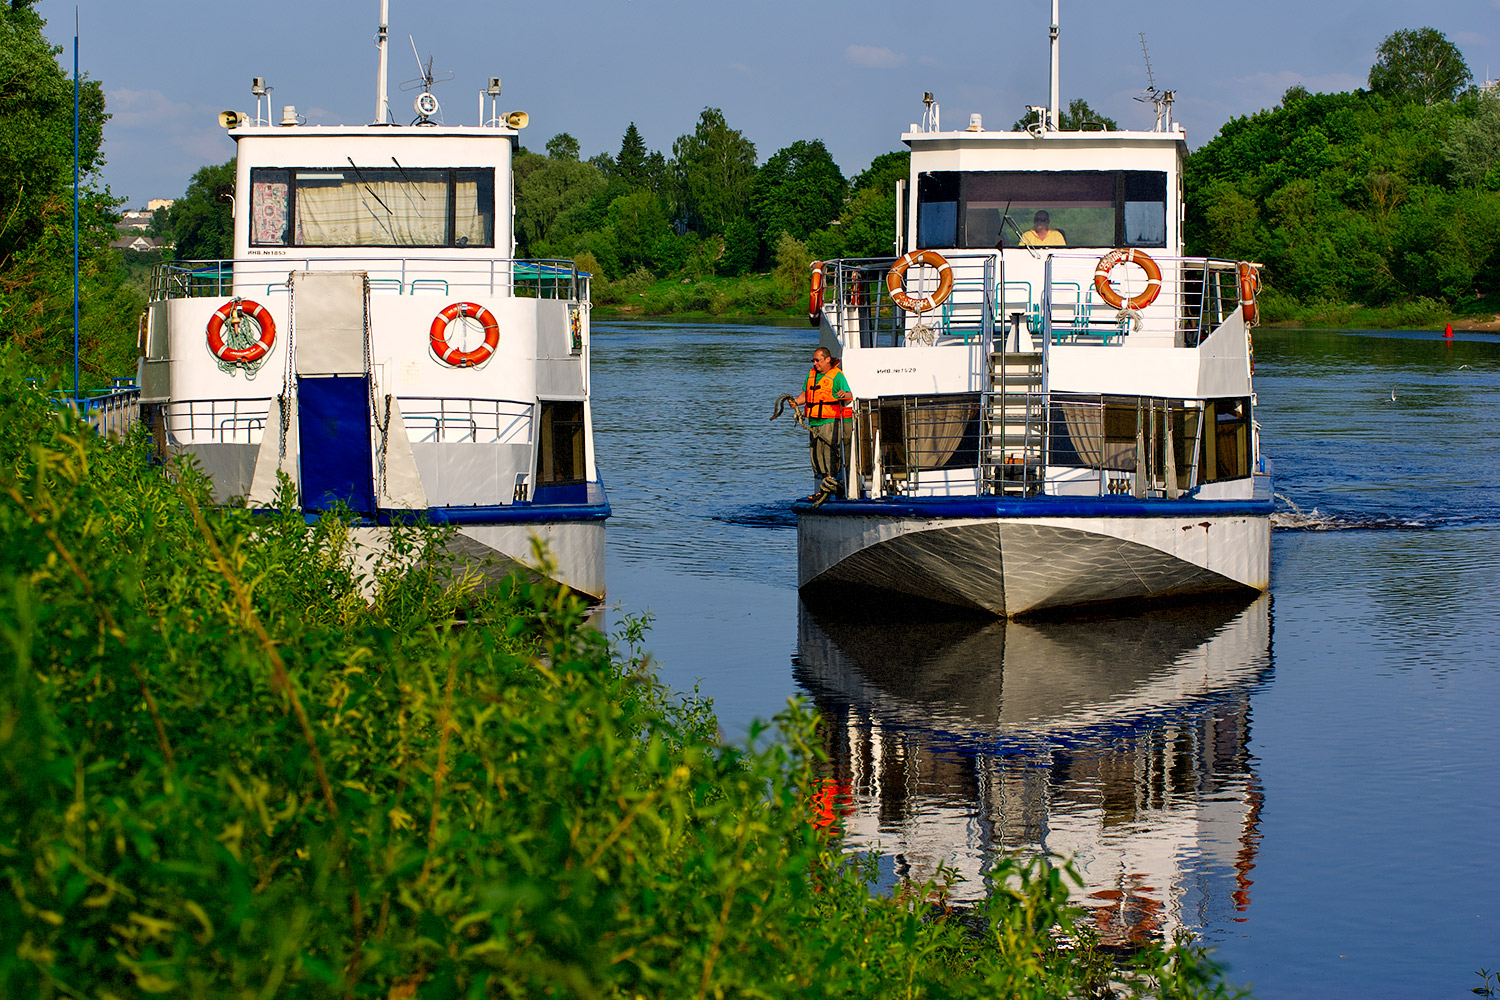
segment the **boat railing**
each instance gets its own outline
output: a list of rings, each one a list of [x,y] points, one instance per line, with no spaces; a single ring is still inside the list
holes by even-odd
[[[140,392],[132,377],[112,377],[108,389],[82,390],[76,397],[71,391],[53,395],[54,402],[74,410],[100,434],[122,436],[127,433],[139,422],[140,406]]]
[[[257,444],[263,434],[273,401],[271,397],[175,400],[165,405],[163,415],[168,440],[174,445],[205,444]]]
[[[977,491],[977,469],[983,459],[985,418],[981,393],[931,396],[893,396],[857,402],[853,439],[850,443],[848,461],[857,493],[864,496],[971,495]]]
[[[353,270],[367,273],[371,295],[447,296],[464,295],[508,296],[579,301],[588,299],[590,275],[566,260],[456,259],[412,258],[377,260],[366,258],[293,258],[280,256],[272,258],[164,262],[153,269],[149,292],[151,301],[198,297],[271,296],[290,293],[289,275],[295,271]]]
[[[979,393],[884,397],[856,402],[854,430],[846,458],[853,495],[863,497],[993,495],[1028,497],[1044,494],[1083,497],[1131,496],[1141,499],[1177,499],[1203,483],[1249,476],[1253,467],[1232,410],[1216,411],[1200,400],[1031,391],[1000,395]]]
[[[898,262],[896,258],[844,259],[824,264],[825,314],[846,345],[868,348],[905,346],[992,343],[997,315],[997,258],[992,254],[946,256],[953,283],[949,295],[932,310],[908,310],[895,303],[888,290],[889,275]],[[938,290],[941,276],[937,268],[919,263],[906,268],[903,289],[912,300],[922,302]]]
[[[1151,298],[1146,269],[1134,264],[1123,264],[1112,269],[1107,287],[1122,303],[1110,304],[1096,276],[1101,258],[1093,254],[1054,253],[1047,257],[1039,301],[1029,323],[1029,330],[1047,343],[1107,347],[1124,345],[1133,340],[1148,340],[1154,344],[1169,343],[1176,347],[1195,348],[1240,307],[1236,261],[1151,254],[1151,260],[1161,272],[1158,294]],[[1129,303],[1148,297],[1152,300],[1134,308]]]
[[[532,437],[534,406],[531,402],[517,400],[443,397],[403,397],[399,399],[401,414],[412,443],[530,444]]]

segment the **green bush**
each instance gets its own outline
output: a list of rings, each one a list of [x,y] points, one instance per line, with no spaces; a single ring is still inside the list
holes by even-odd
[[[416,527],[364,579],[350,567],[351,533],[343,520],[210,507],[205,479],[187,466],[154,467],[141,440],[106,442],[22,382],[0,354],[0,637],[8,662],[0,685],[0,996],[574,996],[578,997],[1097,996],[1108,986],[1171,997],[1220,994],[1212,966],[1191,948],[1149,949],[1133,969],[1102,960],[1066,902],[1069,871],[1043,862],[1005,862],[988,905],[964,917],[943,904],[941,886],[918,887],[894,900],[870,895],[869,864],[843,858],[837,839],[809,822],[819,763],[813,718],[795,704],[749,749],[721,746],[708,705],[671,694],[652,679],[637,648],[644,623],[626,623],[623,651],[583,623],[584,607],[552,586],[515,581],[489,592],[444,555],[442,533]]]

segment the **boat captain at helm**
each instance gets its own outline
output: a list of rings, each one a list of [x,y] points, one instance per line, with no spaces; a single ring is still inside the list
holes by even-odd
[[[819,490],[826,495],[843,492],[840,478],[845,450],[852,436],[852,409],[848,404],[853,395],[838,362],[826,348],[820,346],[814,352],[804,391],[793,399],[793,406],[804,407],[810,432],[809,443],[811,464],[814,473],[819,479]]]
[[[1027,231],[1021,235],[1021,243],[1025,246],[1062,246],[1066,244],[1065,238],[1061,232],[1050,228],[1050,214],[1045,210],[1038,210],[1034,216],[1033,228]]]

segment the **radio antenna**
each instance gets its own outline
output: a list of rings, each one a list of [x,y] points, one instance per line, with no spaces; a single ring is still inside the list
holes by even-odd
[[[1171,106],[1175,99],[1175,92],[1170,90],[1158,90],[1155,85],[1153,72],[1151,67],[1145,35],[1142,31],[1139,35],[1145,61],[1148,85],[1145,91],[1134,99],[1139,102],[1153,104],[1155,111],[1155,131],[1168,131],[1172,130],[1171,113]]]

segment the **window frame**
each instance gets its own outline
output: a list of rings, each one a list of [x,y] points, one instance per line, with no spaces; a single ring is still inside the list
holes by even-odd
[[[1107,247],[1131,246],[1146,249],[1167,249],[1171,244],[1172,218],[1169,210],[1172,191],[1168,182],[1169,170],[994,170],[990,171],[956,170],[924,171],[916,174],[913,214],[916,224],[916,249],[949,249],[994,250],[995,244],[971,245],[969,238],[969,192],[971,177],[997,175],[1064,178],[1111,179],[1113,191],[1113,240]],[[1161,241],[1126,241],[1126,212],[1127,196],[1133,188],[1137,191],[1148,186],[1154,193],[1159,191],[1162,216]],[[930,232],[936,212],[923,210],[928,206],[953,205],[954,216],[951,241]],[[1006,233],[1002,228],[1002,240],[1007,250],[1021,245],[1014,232]],[[1088,243],[1070,241],[1061,249],[1094,246]],[[939,195],[950,195],[956,200],[949,200]]]
[[[496,243],[498,193],[495,186],[496,167],[437,167],[415,166],[407,167],[277,166],[253,166],[250,171],[251,204],[247,246],[253,248],[337,250],[346,249],[450,249],[454,250],[493,249]],[[352,170],[356,173],[355,184],[361,181],[359,175],[379,174],[383,182],[388,174],[400,179],[414,171],[447,173],[446,225],[448,240],[442,243],[310,243],[297,241],[297,181],[299,173],[337,172],[346,173]],[[256,241],[255,236],[254,214],[256,210],[255,188],[258,178],[267,173],[286,174],[287,197],[285,238],[280,242]],[[489,205],[487,235],[483,240],[458,244],[457,186],[463,174],[478,174],[479,204],[483,205],[487,197]]]

